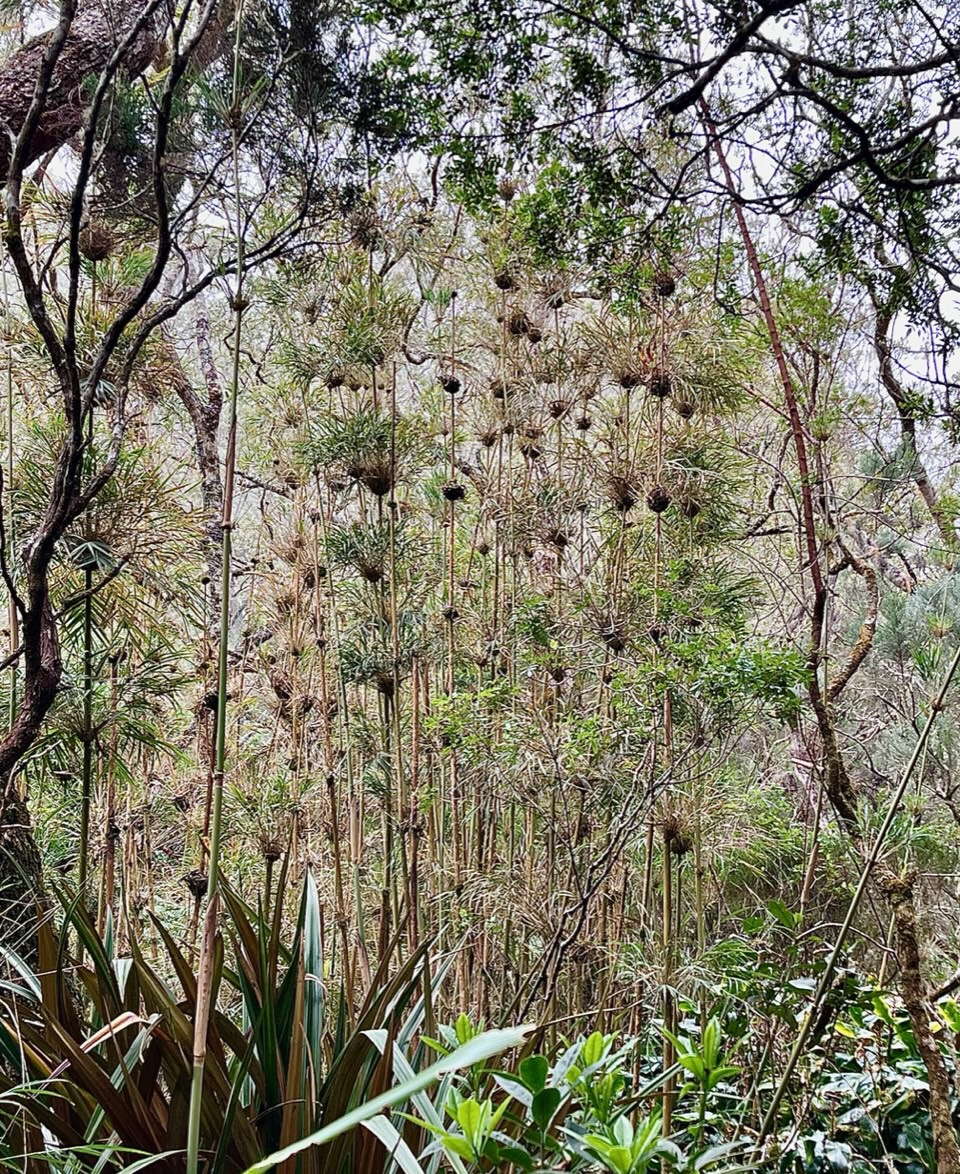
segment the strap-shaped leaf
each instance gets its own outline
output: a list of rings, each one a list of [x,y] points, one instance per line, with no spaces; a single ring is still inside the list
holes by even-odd
[[[405,1082],[366,1102],[310,1135],[268,1156],[248,1169],[247,1174],[260,1174],[312,1147],[326,1144],[376,1116],[385,1110],[401,1103],[434,1083],[447,1072],[468,1068],[502,1052],[521,1045],[530,1027],[483,1032],[449,1055],[441,1059],[411,1080]]]

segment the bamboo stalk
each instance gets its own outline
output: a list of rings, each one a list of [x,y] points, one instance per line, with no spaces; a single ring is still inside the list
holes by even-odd
[[[117,657],[111,657],[110,686],[111,712],[114,719],[111,726],[109,755],[106,773],[106,803],[104,820],[105,832],[103,881],[103,899],[99,921],[102,930],[105,924],[107,914],[114,917],[116,845],[119,832],[116,821],[116,773],[118,749],[118,732],[116,719],[117,697]]]
[[[207,1030],[212,1008],[213,982],[212,972],[218,926],[223,799],[226,764],[229,630],[232,580],[232,544],[237,435],[237,421],[244,314],[244,276],[245,242],[241,192],[239,148],[242,119],[241,98],[240,43],[244,3],[239,0],[236,17],[231,96],[231,155],[235,196],[235,243],[237,258],[237,280],[232,302],[234,321],[229,396],[227,440],[223,483],[221,608],[219,634],[215,754],[210,832],[207,902],[201,946],[194,1022],[193,1059],[187,1131],[186,1174],[198,1174],[199,1162],[201,1112],[207,1044]]]

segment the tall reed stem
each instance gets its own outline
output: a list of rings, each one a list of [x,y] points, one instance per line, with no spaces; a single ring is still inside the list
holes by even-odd
[[[199,1165],[200,1124],[207,1043],[207,1030],[213,1002],[213,970],[218,922],[223,795],[226,766],[228,657],[232,567],[232,541],[237,429],[237,410],[240,376],[242,332],[244,311],[244,273],[245,247],[240,182],[239,142],[242,125],[240,54],[240,35],[242,24],[242,4],[241,0],[237,8],[230,112],[232,165],[235,190],[234,224],[237,274],[232,306],[234,318],[229,396],[227,441],[223,485],[221,607],[219,630],[218,677],[214,769],[209,851],[207,905],[201,942],[194,1025],[193,1058],[188,1122],[186,1166],[187,1174],[197,1174]]]
[[[87,549],[84,574],[83,631],[83,685],[81,810],[79,842],[78,881],[81,900],[86,902],[89,865],[89,840],[94,768],[93,759],[93,578],[92,551]],[[91,401],[87,426],[87,451],[92,460],[95,405]],[[96,312],[96,262],[94,262],[91,298],[91,314]]]

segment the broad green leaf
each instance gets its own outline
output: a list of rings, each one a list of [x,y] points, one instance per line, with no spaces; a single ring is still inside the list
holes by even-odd
[[[716,1068],[719,1055],[720,1041],[720,1024],[715,1017],[710,1019],[703,1033],[702,1052],[705,1065],[709,1068]]]
[[[603,1056],[606,1045],[605,1037],[598,1031],[594,1031],[584,1042],[581,1049],[581,1060],[584,1066],[588,1067],[599,1062]]]
[[[546,1057],[538,1054],[526,1058],[520,1063],[518,1073],[523,1084],[533,1093],[537,1093],[545,1087],[549,1070],[549,1064]]]
[[[470,1097],[460,1102],[456,1110],[455,1119],[470,1142],[477,1146],[483,1130],[485,1106],[480,1104],[475,1098]]]
[[[951,1030],[960,1035],[960,1006],[952,999],[947,999],[938,1005],[938,1011]],[[888,1012],[888,1018],[884,1020],[892,1026],[893,1024]],[[875,996],[874,1003],[881,1001],[878,996]]]
[[[534,1121],[541,1130],[545,1131],[548,1127],[561,1102],[561,1093],[559,1089],[551,1087],[542,1089],[534,1096],[531,1108],[531,1114]]]
[[[457,1157],[469,1161],[474,1159],[475,1155],[471,1146],[464,1137],[447,1132],[441,1134],[441,1140],[444,1148]]]
[[[795,914],[781,901],[776,898],[768,902],[767,907],[768,912],[783,926],[788,929],[793,930],[799,926],[801,918],[799,914]]]
[[[711,1091],[719,1084],[731,1078],[739,1073],[739,1066],[721,1066],[710,1071],[708,1075],[706,1086],[706,1091]]]
[[[465,1044],[477,1034],[469,1018],[465,1013],[461,1013],[454,1025],[454,1029],[458,1043]]]

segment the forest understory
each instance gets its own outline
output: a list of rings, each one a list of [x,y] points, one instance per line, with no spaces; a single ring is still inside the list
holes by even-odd
[[[489,1171],[960,1174],[960,789],[957,779],[960,637],[956,259],[960,13],[908,4],[701,3],[295,0],[66,0],[5,6],[0,34],[0,170],[4,189],[0,306],[0,575],[5,611],[0,662],[0,1165],[27,1174],[156,1169],[166,1174],[485,1174]]]

